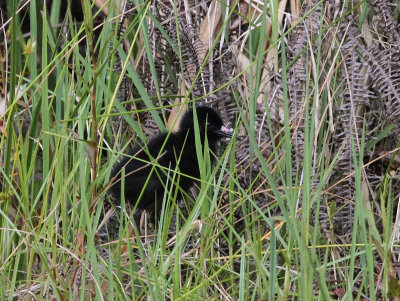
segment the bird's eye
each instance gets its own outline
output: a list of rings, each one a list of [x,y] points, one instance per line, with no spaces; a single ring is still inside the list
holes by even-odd
[[[216,127],[215,123],[211,122],[207,122],[207,130],[212,130],[216,129]]]

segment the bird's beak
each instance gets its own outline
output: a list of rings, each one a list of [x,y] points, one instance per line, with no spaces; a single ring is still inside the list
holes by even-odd
[[[215,131],[216,135],[217,134],[221,137],[233,138],[232,137],[234,132],[232,132],[234,131],[229,129],[225,126],[223,124],[222,127],[218,130]]]

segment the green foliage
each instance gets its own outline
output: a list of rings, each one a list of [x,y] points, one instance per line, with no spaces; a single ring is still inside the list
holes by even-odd
[[[0,117],[2,128],[0,155],[0,301],[33,297],[38,300],[167,300],[328,300],[339,296],[345,300],[360,299],[366,294],[374,301],[378,274],[383,296],[400,297],[399,283],[394,276],[391,252],[393,245],[395,198],[388,176],[397,152],[393,151],[383,182],[376,194],[369,198],[364,184],[365,152],[370,151],[394,128],[394,124],[383,127],[373,141],[366,142],[365,132],[348,144],[335,145],[334,153],[327,142],[332,132],[326,112],[330,109],[328,92],[318,76],[324,73],[322,43],[323,30],[308,40],[317,43],[316,58],[307,46],[301,52],[316,62],[312,67],[306,63],[304,145],[301,170],[295,168],[298,157],[294,156],[293,129],[289,99],[289,69],[299,57],[287,62],[288,35],[308,16],[309,12],[295,25],[281,32],[278,15],[278,1],[272,0],[260,12],[261,21],[250,35],[245,52],[249,65],[231,79],[208,94],[216,93],[226,87],[234,87],[234,81],[248,73],[246,100],[234,91],[239,120],[234,126],[248,137],[251,161],[259,161],[261,169],[250,174],[248,186],[244,187],[236,158],[240,150],[236,138],[225,144],[215,166],[210,165],[210,153],[197,149],[202,175],[196,199],[185,190],[186,208],[179,204],[178,190],[166,192],[161,215],[151,234],[132,226],[132,215],[124,199],[117,211],[117,237],[106,242],[99,237],[107,222],[108,187],[111,168],[133,143],[146,140],[146,130],[137,115],[148,111],[160,131],[168,128],[165,116],[158,112],[174,106],[161,103],[163,97],[188,103],[202,99],[190,99],[194,84],[182,95],[160,95],[160,83],[156,82],[156,96],[148,91],[135,64],[145,52],[148,58],[151,76],[156,77],[157,65],[152,56],[154,41],[149,40],[147,20],[152,20],[166,41],[174,43],[151,10],[151,1],[135,3],[135,12],[126,31],[118,36],[114,20],[119,17],[114,1],[107,1],[108,12],[100,26],[96,23],[100,18],[94,2],[82,0],[83,22],[79,23],[68,6],[64,18],[63,1],[49,1],[49,7],[43,6],[43,1],[8,1],[6,6],[10,24],[2,29],[8,39],[0,44],[3,71],[7,65],[7,79],[1,79],[2,92],[7,91],[7,112]],[[341,155],[348,148],[354,170],[354,216],[350,241],[344,243],[333,233],[322,233],[320,221],[333,227],[335,214],[340,211],[340,204],[326,201],[331,188],[326,186]],[[258,105],[267,105],[269,100],[259,101],[260,90],[264,89],[264,56],[279,45],[282,57],[273,59],[271,68],[282,73],[283,119],[278,135],[272,134],[274,126],[268,104],[265,115],[272,140],[267,143],[271,150],[267,155],[259,140],[256,115]],[[120,101],[117,94],[127,76],[132,82],[139,98]],[[236,6],[223,5],[224,18],[240,13]],[[114,121],[126,123],[130,129],[126,132],[115,132]],[[180,70],[184,73],[184,53],[173,44],[174,51],[180,55]],[[177,87],[179,78],[171,67],[167,72]],[[385,263],[377,273],[374,264],[377,257]],[[261,206],[256,199],[262,193],[269,202]],[[179,176],[179,171],[167,170],[171,181]],[[226,19],[216,37],[228,32]],[[29,22],[30,35],[23,34],[24,22]],[[322,206],[328,207],[328,218],[322,220]],[[122,62],[121,71],[113,68],[119,56]],[[144,107],[131,110],[125,105],[138,103]],[[332,86],[336,88],[336,73],[332,69]],[[127,51],[121,46],[126,39],[130,43]],[[216,39],[210,47],[213,51],[219,47]],[[359,2],[364,14],[367,7],[366,2]],[[205,70],[210,51],[200,68]],[[376,223],[375,212],[381,212],[380,221]],[[269,23],[272,34],[263,33]],[[319,118],[326,121],[316,129]],[[240,211],[243,215],[238,219],[234,213]],[[194,81],[201,81],[199,72]],[[249,27],[255,25],[250,17]],[[370,198],[373,205],[365,205]]]

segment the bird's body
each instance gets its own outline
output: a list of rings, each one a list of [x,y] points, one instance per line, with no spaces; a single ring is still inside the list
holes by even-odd
[[[161,209],[163,197],[167,186],[167,182],[171,183],[172,177],[182,191],[187,191],[200,176],[198,161],[197,157],[193,116],[192,110],[190,110],[183,117],[178,131],[173,133],[162,133],[150,139],[145,147],[137,146],[129,152],[129,157],[125,156],[113,169],[111,178],[114,183],[110,189],[116,201],[121,200],[121,172],[125,167],[124,190],[125,200],[138,208],[140,211],[144,209],[151,211],[157,211]],[[222,121],[218,113],[209,107],[203,106],[196,107],[201,140],[203,146],[206,136],[210,151],[215,152],[217,145],[219,139],[223,137],[231,137],[232,133],[223,126]],[[178,172],[174,178],[173,174],[176,169]]]

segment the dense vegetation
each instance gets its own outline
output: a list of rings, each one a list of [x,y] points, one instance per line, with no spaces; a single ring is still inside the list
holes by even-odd
[[[400,168],[400,6],[399,1],[367,0],[341,1],[291,0],[245,1],[123,1],[115,0],[25,1],[4,0],[0,7],[0,300],[30,299],[35,300],[189,300],[376,300],[400,298],[399,280]],[[199,154],[202,173],[199,186],[185,192],[184,200],[177,199],[178,191],[166,191],[161,217],[154,223],[143,213],[139,228],[132,226],[132,208],[122,199],[120,203],[110,199],[106,190],[112,183],[110,173],[120,156],[137,143],[162,131],[172,130],[182,112],[195,103],[212,105],[241,138],[222,142],[215,166],[210,166],[210,153]],[[171,179],[179,175],[179,171],[169,171]]]

